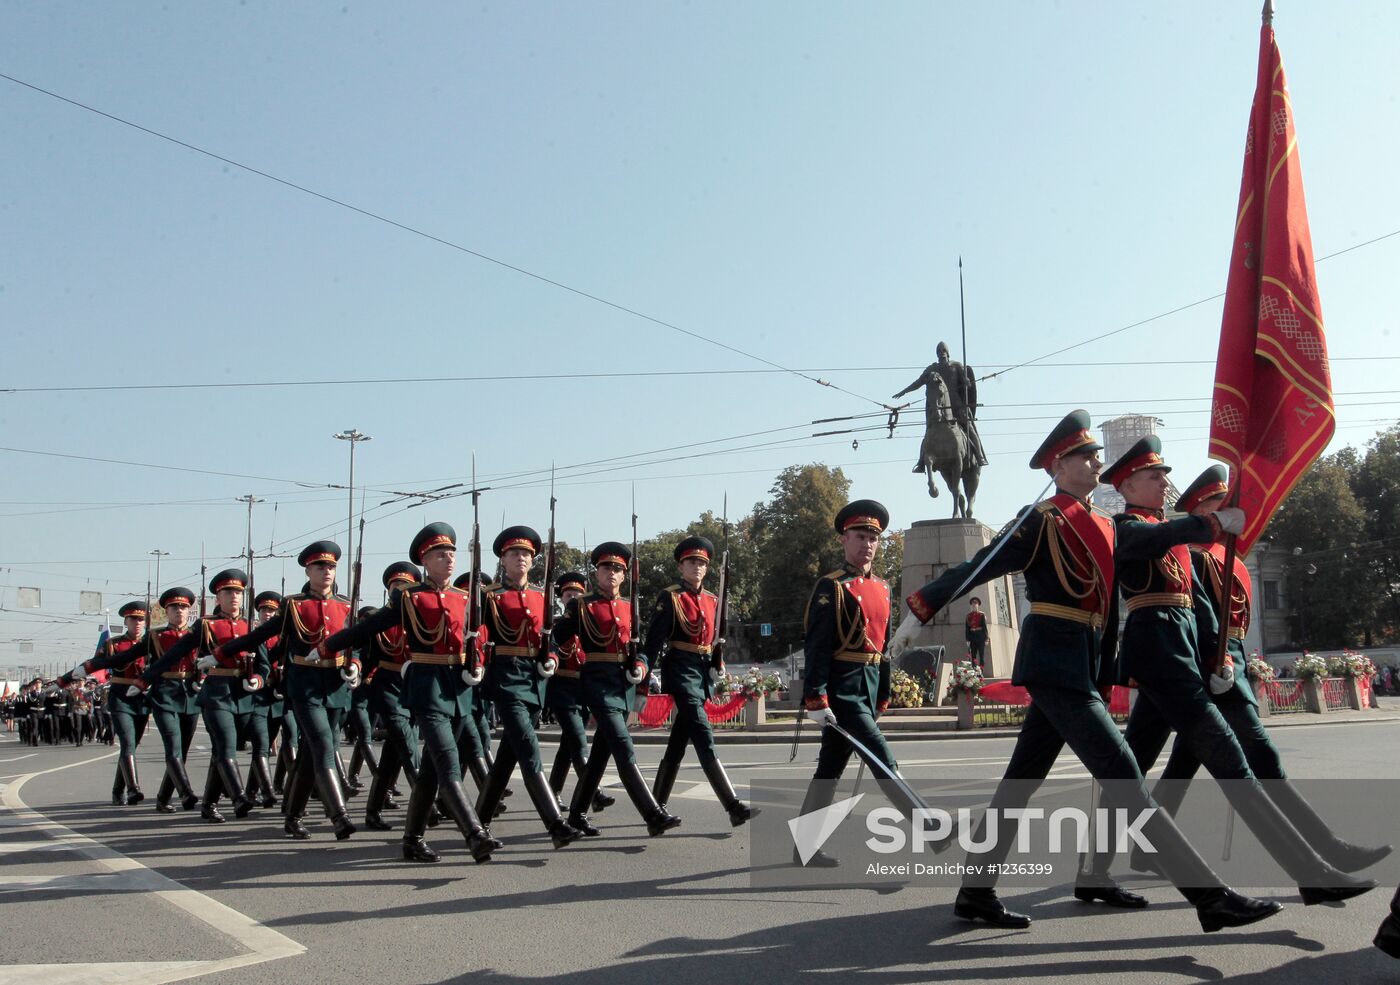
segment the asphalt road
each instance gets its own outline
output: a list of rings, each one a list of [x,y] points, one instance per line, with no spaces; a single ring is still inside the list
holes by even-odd
[[[750,887],[748,829],[731,829],[691,756],[671,801],[684,826],[653,840],[625,798],[597,819],[604,834],[555,852],[519,790],[492,830],[508,844],[488,865],[474,865],[445,826],[429,836],[445,858],[437,867],[406,864],[398,857],[398,833],[362,833],[336,844],[324,819],[314,818],[312,842],[284,840],[275,810],[213,827],[192,814],[157,816],[150,804],[114,809],[108,799],[115,762],[112,746],[21,748],[10,734],[0,739],[0,983],[145,983],[188,980],[344,985],[348,982],[404,983],[568,981],[572,985],[683,982],[782,982],[809,975],[838,975],[876,983],[1025,981],[1169,983],[1224,980],[1262,983],[1389,982],[1400,976],[1400,965],[1369,945],[1391,895],[1386,886],[1342,907],[1303,907],[1296,895],[1275,893],[1285,913],[1255,927],[1203,936],[1189,907],[1168,886],[1148,882],[1146,911],[1106,911],[1072,901],[1064,887],[1006,891],[1007,900],[1036,919],[1030,931],[1004,932],[955,920],[949,890],[928,888],[773,891]],[[1274,732],[1294,776],[1397,781],[1396,722],[1299,726]],[[1012,744],[1007,738],[903,741],[895,749],[908,775],[974,779],[998,777]],[[726,745],[721,751],[741,787],[750,775],[809,774],[816,750],[808,745],[791,766],[786,745]],[[160,776],[159,744],[151,732],[139,758],[148,797]],[[190,774],[202,779],[208,748],[199,735]],[[1078,776],[1078,762],[1066,754],[1057,766],[1060,776]],[[648,773],[660,750],[644,745],[638,752]]]

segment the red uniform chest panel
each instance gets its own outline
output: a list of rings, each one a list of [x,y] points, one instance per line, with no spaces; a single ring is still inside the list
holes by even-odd
[[[584,622],[585,631],[582,636],[587,651],[619,653],[624,651],[632,636],[631,611],[629,601],[623,598],[611,599],[596,598],[585,603],[586,610]]]
[[[306,641],[313,644],[344,628],[349,616],[349,603],[333,598],[326,599],[312,598],[299,598],[293,601],[299,625],[311,638]]]
[[[248,622],[244,619],[234,620],[212,617],[204,622],[212,650],[217,651],[221,647],[235,638],[246,634],[249,630]],[[219,657],[219,667],[236,668],[240,666],[242,653],[226,654]]]
[[[1083,573],[1098,573],[1092,585],[1084,578],[1082,587],[1089,590],[1080,601],[1080,608],[1106,616],[1109,602],[1108,595],[1115,578],[1114,551],[1116,543],[1116,528],[1111,518],[1093,511],[1077,498],[1065,493],[1059,493],[1049,499],[1056,509],[1050,513],[1061,534],[1060,541],[1070,553],[1075,571]]]
[[[541,628],[543,624],[545,599],[543,593],[532,589],[520,590],[507,589],[492,595],[497,621],[492,641],[505,645],[539,647],[541,642]]]
[[[398,662],[407,649],[405,642],[405,633],[402,625],[395,625],[377,635],[379,646],[384,655]]]
[[[718,599],[715,595],[703,592],[694,595],[687,591],[672,592],[677,609],[673,638],[700,646],[712,645],[716,634]]]
[[[111,643],[113,654],[118,657],[129,656],[134,658],[124,665],[115,676],[130,678],[138,677],[145,668],[145,650],[142,646],[136,655],[130,652],[138,645],[138,641],[122,638]]]
[[[584,665],[584,651],[578,637],[574,637],[558,649],[558,655],[561,661],[560,666],[564,669],[577,671]]]
[[[464,653],[465,624],[469,599],[467,594],[457,591],[441,592],[425,590],[405,594],[405,604],[411,611],[404,612],[407,618],[404,629],[410,650],[440,654]]]
[[[1234,580],[1231,593],[1232,600],[1230,624],[1231,628],[1248,628],[1253,603],[1252,596],[1252,578],[1246,565],[1237,556],[1234,560]],[[1217,574],[1223,570],[1226,550],[1225,545],[1213,542],[1207,549],[1214,563]]]
[[[975,630],[982,630],[985,626],[985,617],[983,613],[979,612],[973,612],[968,614],[966,621],[968,628]]]
[[[1153,592],[1161,592],[1187,595],[1191,595],[1193,588],[1192,566],[1189,545],[1181,544],[1168,549],[1164,556],[1153,563],[1156,575],[1147,590]],[[1164,523],[1163,519],[1150,512],[1146,512],[1130,507],[1127,511],[1140,521],[1155,524]]]
[[[157,654],[163,654],[169,651],[188,631],[183,629],[177,630],[168,628],[158,632],[155,638]],[[195,662],[199,655],[196,648],[187,654],[174,666],[169,669],[173,672],[189,672],[195,670]]]
[[[864,618],[864,630],[869,652],[883,652],[885,646],[891,607],[889,587],[881,580],[873,577],[856,577],[842,583],[842,587],[858,604]]]

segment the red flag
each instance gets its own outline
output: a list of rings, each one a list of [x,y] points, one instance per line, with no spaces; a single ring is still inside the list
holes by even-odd
[[[1251,110],[1215,377],[1210,435],[1210,457],[1229,464],[1234,492],[1248,520],[1236,543],[1239,553],[1247,553],[1267,525],[1275,510],[1328,444],[1336,428],[1331,381],[1292,113],[1281,60],[1271,23],[1271,9],[1267,6],[1261,36],[1257,86]]]

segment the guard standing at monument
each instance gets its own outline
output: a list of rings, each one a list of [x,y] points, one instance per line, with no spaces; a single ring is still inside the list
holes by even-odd
[[[113,804],[135,805],[144,799],[139,782],[134,754],[149,715],[149,707],[143,695],[128,695],[128,688],[135,684],[146,666],[144,640],[148,614],[146,602],[131,601],[120,607],[119,614],[124,621],[125,633],[101,643],[93,657],[60,678],[60,684],[82,679],[94,671],[111,670],[107,703],[119,749],[117,777],[114,785]]]
[[[147,692],[146,699],[164,748],[166,770],[156,797],[156,809],[163,813],[173,813],[175,809],[170,803],[173,793],[179,793],[184,810],[192,810],[199,802],[187,774],[185,763],[199,718],[196,684],[201,676],[195,665],[197,655],[192,648],[178,665],[161,672]],[[155,666],[189,631],[189,617],[195,597],[191,589],[175,586],[162,593],[159,602],[166,614],[166,626],[146,634],[146,664]]]
[[[517,762],[527,791],[556,848],[565,847],[581,834],[565,822],[544,774],[536,730],[542,706],[547,678],[557,670],[557,663],[548,650],[544,636],[546,593],[528,584],[528,574],[541,545],[541,537],[532,527],[520,525],[505,528],[495,539],[492,550],[502,564],[502,578],[487,594],[483,615],[483,638],[491,649],[484,688],[501,718],[504,738],[476,806],[479,817],[492,819]]]
[[[465,838],[469,851],[478,863],[486,861],[502,845],[485,830],[463,788],[456,742],[470,712],[470,693],[483,676],[482,658],[478,650],[479,619],[474,619],[469,594],[452,586],[452,574],[456,561],[456,533],[450,525],[440,522],[427,525],[414,537],[409,550],[410,560],[424,569],[421,583],[399,588],[376,614],[321,642],[323,652],[365,645],[374,635],[401,626],[407,645],[407,659],[403,664],[403,701],[414,715],[424,740],[425,755],[407,809],[402,851],[406,860],[431,863],[441,858],[423,839],[430,811],[439,794]]]
[[[1193,569],[1189,544],[1213,544],[1224,532],[1237,533],[1244,527],[1243,510],[1227,508],[1167,521],[1164,510],[1170,467],[1162,460],[1160,440],[1151,434],[1139,440],[1103,474],[1102,481],[1113,484],[1124,497],[1127,509],[1113,518],[1118,535],[1115,556],[1120,588],[1129,614],[1124,627],[1118,671],[1119,684],[1136,683],[1139,692],[1124,735],[1131,750],[1137,747],[1142,732],[1157,733],[1158,715],[1171,726],[1216,779],[1225,781],[1221,790],[1262,845],[1298,883],[1304,904],[1343,901],[1372,889],[1376,883],[1346,875],[1326,863],[1265,794],[1236,737],[1210,697],[1198,658]],[[1106,856],[1101,853],[1093,863],[1095,873],[1106,872]]]
[[[585,657],[580,641],[575,637],[562,643],[550,642],[552,652],[557,662],[556,673],[547,681],[545,702],[560,727],[560,740],[550,777],[550,785],[556,796],[561,796],[571,765],[581,782],[586,772],[586,763],[590,754],[586,723],[588,712],[582,697],[580,678]],[[560,603],[564,608],[587,592],[587,576],[578,572],[565,572],[556,578],[555,583]],[[598,788],[591,802],[592,811],[599,812],[615,803],[615,798]],[[572,826],[590,836],[601,833],[583,815],[575,820],[584,822],[584,827]]]
[[[245,734],[253,713],[252,692],[263,686],[268,670],[266,653],[255,645],[250,649],[226,645],[247,633],[248,621],[241,616],[248,577],[241,569],[224,569],[212,578],[208,587],[218,601],[212,615],[201,618],[143,674],[138,686],[145,691],[163,679],[162,674],[188,665],[188,657],[195,656],[195,667],[208,673],[196,700],[213,750],[204,790],[201,818],[211,823],[222,823],[225,819],[215,806],[222,792],[227,792],[238,818],[246,817],[256,805],[246,795],[237,763],[238,735]]]
[[[326,638],[338,635],[348,622],[351,609],[350,599],[333,591],[341,549],[335,542],[324,540],[310,544],[299,553],[298,562],[306,571],[307,590],[285,597],[277,613],[250,633],[228,644],[227,649],[255,647],[277,637],[279,658],[286,672],[286,696],[292,703],[301,734],[295,770],[284,800],[284,834],[300,841],[311,837],[302,822],[314,784],[338,841],[349,838],[357,830],[349,817],[336,758],[339,733],[350,705],[350,691],[359,685],[361,674],[359,658],[341,646],[325,647]]]
[[[968,659],[980,669],[985,670],[985,656],[989,635],[986,622],[986,616],[981,607],[981,599],[975,596],[970,599],[970,610],[965,618],[965,639],[968,644]]]
[[[719,758],[705,706],[723,666],[712,659],[718,637],[720,598],[702,587],[715,551],[713,543],[704,537],[690,536],[679,542],[673,551],[681,581],[660,593],[649,624],[644,647],[649,664],[660,669],[663,691],[675,701],[675,716],[666,748],[655,775],[653,793],[659,805],[667,804],[688,744],[693,744],[704,773],[733,826],[743,825],[755,812],[738,797]]]
[[[393,827],[383,819],[382,812],[390,804],[390,792],[401,769],[411,785],[417,782],[420,759],[418,731],[402,698],[403,664],[409,659],[405,631],[400,623],[373,635],[362,651],[362,662],[370,699],[369,713],[381,719],[386,735],[378,770],[374,776],[366,803],[366,826],[373,830],[390,831]],[[391,563],[382,573],[382,582],[389,596],[422,580],[421,571],[409,561]],[[368,609],[361,612],[361,619],[371,618],[378,610]]]
[[[659,805],[642,777],[626,723],[639,684],[644,686],[650,669],[645,656],[633,643],[633,608],[619,593],[634,552],[623,544],[610,541],[597,545],[590,555],[595,571],[595,591],[570,602],[552,630],[554,643],[562,648],[578,637],[586,654],[580,676],[583,699],[598,724],[586,769],[572,796],[568,825],[589,834],[586,814],[603,775],[607,755],[611,754],[626,792],[646,824],[649,834],[655,837],[679,825],[682,820]],[[634,570],[633,597],[637,589]]]
[[[1007,909],[995,894],[995,868],[1006,859],[1016,835],[1016,816],[1005,812],[1027,806],[1031,789],[1046,778],[1067,743],[1095,779],[1113,788],[1128,810],[1152,810],[1143,830],[1160,850],[1166,873],[1194,907],[1205,932],[1252,923],[1280,912],[1279,904],[1244,897],[1226,888],[1163,811],[1156,811],[1134,759],[1106,706],[1113,680],[1118,619],[1114,524],[1087,501],[1099,482],[1101,444],[1090,434],[1088,413],[1079,409],[1065,416],[1030,459],[1030,468],[1048,472],[1057,491],[1049,498],[1024,509],[990,544],[906,598],[911,614],[901,624],[890,652],[898,655],[937,612],[965,592],[996,577],[1023,571],[1031,610],[1023,624],[1011,681],[1029,690],[1032,699],[1009,763],[988,810],[1001,812],[994,846],[978,860],[978,871],[965,879],[954,906],[956,916],[1010,928],[1028,928],[1030,917]],[[1073,892],[1079,900],[1127,908],[1145,907],[1147,901],[1101,876],[1091,882],[1081,880]],[[987,822],[984,818],[973,838],[983,843]],[[1199,533],[1194,530],[1181,533],[1182,543]]]

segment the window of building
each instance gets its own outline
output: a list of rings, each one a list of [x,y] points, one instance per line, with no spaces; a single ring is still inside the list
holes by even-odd
[[[1281,607],[1280,600],[1279,583],[1275,580],[1267,580],[1263,582],[1263,601],[1265,610],[1277,610]]]

